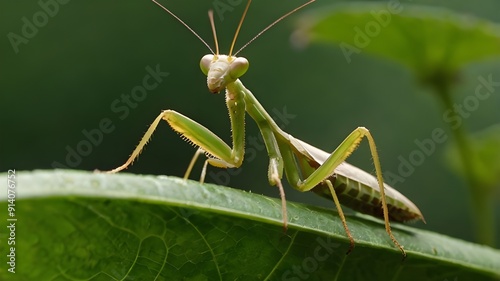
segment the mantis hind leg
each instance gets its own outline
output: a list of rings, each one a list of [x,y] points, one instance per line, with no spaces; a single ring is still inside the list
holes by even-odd
[[[384,185],[379,157],[376,148],[375,142],[370,132],[365,127],[358,127],[337,147],[323,163],[303,180],[301,180],[298,171],[301,167],[297,163],[294,157],[294,152],[291,147],[293,147],[300,152],[298,156],[302,160],[300,153],[309,154],[308,147],[302,142],[297,140],[290,136],[287,142],[281,142],[280,146],[286,163],[285,170],[290,183],[297,189],[304,192],[310,190],[322,182],[327,184],[340,215],[345,231],[351,242],[351,246],[350,251],[354,245],[352,236],[349,230],[338,199],[332,184],[328,179],[335,172],[335,168],[343,162],[356,150],[363,138],[368,140],[369,145],[376,173],[377,180],[380,191],[385,227],[386,231],[395,245],[402,253],[405,259],[406,253],[400,243],[397,241],[392,232],[389,220],[389,213],[386,201]]]
[[[327,179],[325,182],[327,185],[329,189],[331,194],[340,217],[342,223],[346,233],[350,241],[350,246],[346,254],[350,253],[354,247],[355,243],[351,233],[347,225],[346,219],[340,204],[340,202],[333,187],[333,185],[331,181]]]

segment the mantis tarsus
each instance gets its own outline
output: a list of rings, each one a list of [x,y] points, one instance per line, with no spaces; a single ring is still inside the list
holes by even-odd
[[[203,57],[200,63],[201,70],[207,77],[208,89],[214,94],[226,89],[226,102],[230,117],[232,133],[232,148],[217,136],[205,127],[185,116],[172,110],[164,110],[152,123],[136,148],[126,162],[121,166],[108,172],[113,173],[126,169],[140,153],[152,135],[161,120],[167,121],[174,131],[180,133],[183,137],[199,147],[184,176],[187,179],[199,154],[205,153],[207,157],[202,170],[201,181],[203,181],[208,164],[221,168],[236,168],[241,166],[244,158],[245,113],[248,113],[257,124],[261,133],[270,159],[268,173],[269,184],[278,186],[282,203],[283,225],[286,230],[288,220],[287,216],[285,195],[281,181],[284,171],[291,186],[300,191],[312,191],[324,197],[333,199],[346,233],[350,241],[349,253],[354,246],[354,240],[348,228],[341,204],[361,212],[384,219],[386,231],[397,248],[399,248],[405,258],[406,252],[393,235],[390,226],[389,219],[402,222],[414,220],[424,220],[420,210],[407,198],[383,182],[380,161],[372,135],[365,127],[358,127],[330,154],[300,140],[283,131],[274,121],[250,91],[242,83],[239,79],[247,71],[249,64],[245,58],[236,56],[239,52],[260,35],[288,15],[316,0],[311,0],[281,17],[267,27],[235,53],[232,53],[239,32],[252,0],[248,1],[237,29],[228,55],[220,55],[212,11],[208,11],[216,47],[215,53],[202,38],[178,17],[155,0],[151,0],[156,4],[173,16],[186,27],[208,47],[212,53]],[[365,137],[368,141],[376,172],[376,178],[361,169],[344,162]]]

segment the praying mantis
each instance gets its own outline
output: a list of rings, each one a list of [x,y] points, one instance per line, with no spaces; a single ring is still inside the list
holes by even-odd
[[[173,110],[164,110],[156,117],[135,149],[124,164],[107,172],[114,173],[127,169],[138,156],[162,120],[164,120],[185,139],[199,148],[192,159],[184,176],[187,180],[199,155],[204,153],[207,157],[203,165],[200,182],[203,182],[208,165],[220,168],[237,168],[241,166],[244,158],[245,117],[246,113],[256,122],[261,133],[269,156],[268,179],[270,185],[278,187],[282,204],[283,226],[286,230],[288,221],[284,188],[281,182],[284,172],[290,185],[301,192],[312,191],[319,195],[333,200],[350,243],[348,254],[354,247],[355,243],[347,224],[341,204],[357,211],[384,219],[386,231],[394,244],[406,258],[406,253],[403,247],[396,239],[391,231],[390,220],[402,222],[424,219],[417,206],[396,190],[384,183],[381,170],[381,166],[374,139],[369,131],[363,127],[359,127],[349,134],[344,140],[332,153],[328,153],[294,137],[281,129],[252,93],[242,83],[239,78],[245,74],[249,67],[248,59],[235,56],[256,38],[287,16],[315,1],[311,0],[286,14],[265,28],[233,55],[233,48],[252,0],[248,0],[231,45],[229,55],[219,54],[218,41],[212,11],[208,11],[216,48],[215,53],[210,47],[195,31],[169,10],[156,1],[152,1],[180,22],[208,47],[212,54],[204,55],[200,62],[201,71],[207,76],[207,85],[210,92],[217,93],[226,90],[226,103],[229,113],[232,135],[232,148],[207,128],[187,117]],[[376,173],[376,177],[356,167],[345,162],[365,137],[368,141]]]

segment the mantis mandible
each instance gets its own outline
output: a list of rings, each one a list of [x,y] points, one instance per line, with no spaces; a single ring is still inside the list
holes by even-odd
[[[348,228],[341,204],[357,211],[384,219],[386,232],[395,245],[406,258],[406,252],[391,232],[390,219],[401,222],[424,219],[419,209],[408,199],[400,193],[383,182],[380,162],[373,137],[365,127],[358,127],[331,153],[327,153],[288,134],[279,127],[251,92],[242,83],[239,78],[248,70],[249,64],[246,58],[236,56],[239,52],[264,32],[292,13],[315,1],[311,0],[281,17],[259,33],[239,50],[233,54],[233,49],[241,27],[252,0],[248,1],[238,26],[228,55],[220,55],[213,15],[213,11],[208,11],[216,47],[215,53],[200,36],[178,17],[155,0],[152,0],[186,27],[208,47],[212,54],[204,55],[200,62],[201,71],[207,76],[207,84],[210,92],[218,93],[226,89],[226,103],[229,113],[232,132],[232,148],[207,128],[187,117],[173,110],[163,110],[150,126],[136,148],[124,164],[108,172],[113,173],[126,169],[140,153],[161,121],[165,120],[173,129],[198,148],[184,176],[187,179],[198,156],[204,153],[207,157],[202,170],[200,182],[203,182],[208,164],[221,168],[237,168],[242,165],[244,156],[245,116],[246,112],[256,122],[261,133],[269,156],[268,180],[270,184],[278,187],[282,203],[283,225],[286,231],[288,222],[285,195],[281,181],[284,171],[290,185],[301,192],[312,191],[323,197],[332,198],[350,242],[348,253],[354,248],[354,240]],[[352,152],[356,150],[363,138],[367,138],[377,177],[345,162]]]

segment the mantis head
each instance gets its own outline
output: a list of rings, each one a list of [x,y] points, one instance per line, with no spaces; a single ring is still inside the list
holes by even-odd
[[[239,23],[230,48],[229,55],[220,55],[213,14],[212,9],[208,12],[216,47],[216,52],[190,27],[183,21],[173,13],[155,0],[151,0],[156,4],[171,15],[195,35],[212,53],[204,56],[199,63],[202,71],[207,77],[207,84],[211,93],[218,93],[228,85],[234,82],[240,77],[245,74],[249,66],[248,60],[242,57],[236,57],[237,54],[262,34],[276,24],[291,14],[315,1],[316,0],[310,0],[282,16],[266,27],[237,51],[233,54],[233,49],[240,30],[251,3],[251,0],[248,0],[244,11]]]
[[[237,57],[236,55],[247,46],[262,34],[277,23],[291,14],[305,6],[315,1],[316,0],[311,0],[282,16],[265,28],[243,46],[233,55],[233,49],[240,30],[252,0],[248,0],[244,11],[239,23],[230,48],[229,55],[219,55],[219,50],[213,14],[211,10],[208,13],[213,33],[216,48],[216,52],[214,53],[209,46],[205,43],[213,53],[206,55],[200,60],[200,66],[202,71],[207,77],[207,83],[209,90],[213,93],[218,93],[228,85],[236,81],[240,77],[245,74],[249,66],[248,60],[242,57]]]
[[[249,67],[249,63],[247,59],[242,57],[229,56],[225,55],[215,55],[209,54],[202,57],[200,64],[201,71],[207,76],[207,85],[211,93],[218,93],[224,89],[228,84],[232,83],[245,74]]]
[[[236,54],[232,55],[234,46],[241,27],[251,2],[251,0],[249,0],[243,13],[242,17],[238,26],[230,48],[229,55],[219,55],[219,49],[212,9],[208,13],[214,37],[216,49],[216,53],[214,53],[203,56],[200,62],[200,67],[202,71],[207,77],[207,85],[211,93],[218,93],[224,89],[228,85],[234,82],[248,70],[249,64],[248,60],[242,57],[236,57]]]

